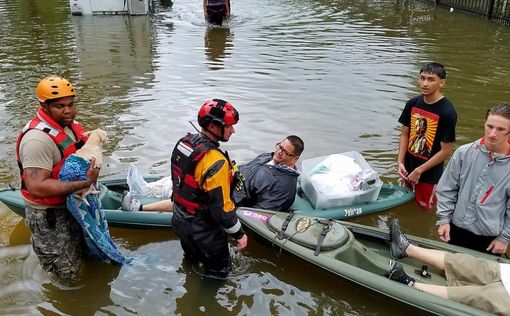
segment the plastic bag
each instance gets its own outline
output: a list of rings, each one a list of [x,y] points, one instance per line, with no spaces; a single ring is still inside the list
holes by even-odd
[[[130,164],[127,174],[127,182],[129,189],[133,196],[139,199],[145,197],[150,198],[169,199],[172,194],[172,182],[170,176],[162,178],[154,182],[147,182],[140,174],[137,168],[134,164]]]
[[[371,169],[364,169],[355,176],[352,181],[352,185],[355,189],[356,190],[364,190],[364,191],[368,190],[378,183],[379,177],[377,172]]]
[[[319,193],[330,195],[344,195],[354,190],[351,184],[351,180],[345,177],[343,178],[338,178],[333,175],[324,173],[319,173],[311,176],[311,180],[313,184]]]
[[[150,190],[148,187],[148,184],[139,173],[139,172],[135,165],[131,164],[130,165],[127,172],[127,182],[129,189],[129,190],[133,195],[137,197],[141,197],[145,196],[149,194]]]
[[[343,195],[359,189],[359,183],[354,182],[355,176],[363,171],[353,158],[340,154],[332,154],[325,159],[311,170],[311,176],[310,178],[318,192],[326,194],[337,195]]]
[[[342,195],[347,194],[352,191],[369,190],[380,182],[379,177],[377,172],[371,169],[363,169],[353,158],[340,154],[332,154],[314,167],[310,172],[311,176],[310,178],[317,190],[321,193],[333,195]]]
[[[147,186],[148,186],[150,191],[149,196],[149,197],[153,197],[163,199],[170,199],[172,195],[172,181],[170,176],[167,176],[157,181],[148,183]]]
[[[338,178],[341,178],[349,176],[352,177],[358,173],[362,171],[362,169],[358,163],[353,158],[340,154],[332,154],[318,164],[311,170],[310,174],[328,174]]]

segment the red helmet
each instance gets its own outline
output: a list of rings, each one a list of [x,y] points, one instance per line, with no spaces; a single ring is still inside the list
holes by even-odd
[[[203,104],[198,113],[198,122],[200,126],[205,128],[208,124],[212,122],[216,122],[223,126],[233,125],[237,123],[239,119],[239,114],[237,110],[229,103],[221,99],[212,99],[208,100]]]

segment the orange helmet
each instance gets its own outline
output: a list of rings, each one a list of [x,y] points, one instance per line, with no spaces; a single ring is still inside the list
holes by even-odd
[[[199,111],[198,116],[198,122],[201,127],[206,127],[209,123],[214,122],[218,123],[222,126],[233,125],[237,123],[239,119],[239,114],[237,110],[228,102],[224,100],[220,99],[212,99],[206,101],[202,106]]]
[[[67,80],[63,78],[56,76],[48,76],[40,81],[36,89],[36,96],[40,102],[44,102],[48,100],[60,98],[70,96],[76,96],[76,91],[73,85]]]

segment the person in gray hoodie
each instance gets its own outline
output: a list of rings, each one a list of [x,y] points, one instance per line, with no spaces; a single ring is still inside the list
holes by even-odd
[[[456,150],[448,164],[438,184],[436,193],[438,201],[437,213],[441,218],[437,221],[439,238],[446,242],[480,251],[499,255],[506,252],[510,238],[510,104],[503,103],[494,106],[488,110],[486,116],[484,137],[471,143],[461,146]]]

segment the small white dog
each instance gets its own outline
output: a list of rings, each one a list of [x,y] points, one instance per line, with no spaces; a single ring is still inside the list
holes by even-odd
[[[86,143],[72,155],[80,157],[89,161],[94,158],[96,167],[101,167],[103,161],[103,157],[102,153],[103,149],[103,145],[107,143],[108,139],[106,131],[99,129],[94,130],[85,132],[84,135],[88,137],[88,139]],[[75,197],[79,198],[88,204],[85,198],[88,194],[99,194],[99,192],[93,183],[89,188],[80,190],[73,193]]]

